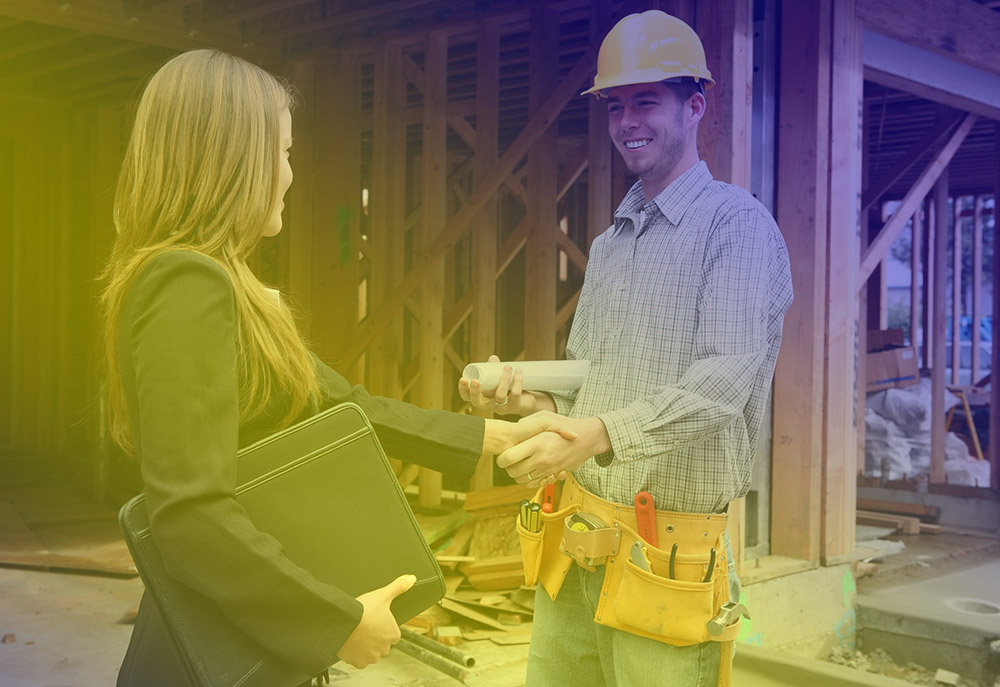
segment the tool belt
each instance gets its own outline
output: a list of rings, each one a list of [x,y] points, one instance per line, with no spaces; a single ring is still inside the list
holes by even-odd
[[[606,501],[583,489],[571,476],[564,482],[552,513],[541,513],[541,529],[533,533],[517,522],[527,586],[539,583],[554,601],[573,562],[589,570],[605,564],[604,580],[594,620],[600,624],[677,646],[685,646],[707,641],[732,642],[739,632],[739,617],[744,608],[730,601],[728,562],[724,538],[728,515],[685,513],[656,510],[657,547],[652,546],[638,535],[635,510],[632,506]],[[539,489],[533,500],[539,503],[544,490]]]

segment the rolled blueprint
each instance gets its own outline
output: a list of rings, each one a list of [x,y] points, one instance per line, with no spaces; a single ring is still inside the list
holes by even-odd
[[[479,380],[483,391],[491,392],[496,389],[505,366],[509,365],[515,370],[520,369],[523,373],[523,389],[533,391],[575,390],[581,388],[590,366],[590,360],[558,360],[556,361],[532,361],[486,362],[472,363],[466,366],[463,372],[463,378],[470,380]]]

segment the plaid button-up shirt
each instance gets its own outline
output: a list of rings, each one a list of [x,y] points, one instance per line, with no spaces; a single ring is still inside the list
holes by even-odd
[[[576,394],[554,394],[558,412],[575,417],[598,416],[607,427],[613,452],[589,459],[574,472],[586,489],[610,501],[631,504],[638,490],[651,492],[657,508],[689,512],[717,512],[748,491],[757,437],[768,398],[781,336],[783,317],[793,298],[787,248],[769,212],[744,189],[714,180],[704,162],[699,162],[644,206],[641,181],[632,187],[615,213],[615,223],[593,242],[583,288],[567,345],[567,358],[591,360],[588,378]]]

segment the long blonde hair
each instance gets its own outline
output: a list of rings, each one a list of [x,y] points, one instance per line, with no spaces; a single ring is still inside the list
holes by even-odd
[[[105,285],[102,301],[104,307],[110,419],[113,439],[128,451],[132,448],[126,403],[118,363],[118,330],[122,307],[133,279],[150,258],[172,249],[194,250],[215,259],[229,274],[234,288],[238,323],[238,371],[241,421],[253,417],[266,407],[274,391],[283,390],[292,401],[282,424],[288,424],[319,394],[314,366],[289,310],[270,296],[245,262],[260,238],[277,200],[280,113],[294,105],[292,92],[268,72],[239,58],[213,50],[194,50],[174,57],[151,77],[136,107],[135,119],[118,182],[113,212],[118,236],[103,274]]]

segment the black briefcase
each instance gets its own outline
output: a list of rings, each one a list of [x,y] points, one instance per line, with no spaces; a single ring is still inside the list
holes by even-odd
[[[415,586],[394,600],[390,609],[400,624],[436,603],[445,593],[443,575],[408,505],[370,423],[356,404],[344,403],[239,451],[237,497],[258,529],[280,540],[289,558],[321,580],[356,596],[385,585],[404,573],[417,575]],[[161,555],[152,539],[144,495],[138,495],[123,506],[118,517],[126,541],[149,596],[194,685],[201,687],[295,687],[311,678],[280,659],[236,628],[212,601],[166,574]]]

